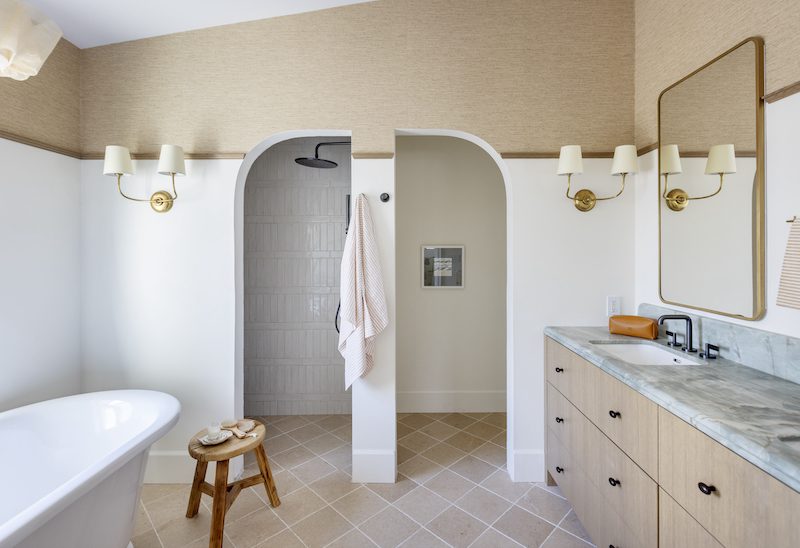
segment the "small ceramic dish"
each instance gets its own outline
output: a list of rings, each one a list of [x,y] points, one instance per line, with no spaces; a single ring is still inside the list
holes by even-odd
[[[233,433],[227,430],[222,430],[218,436],[214,438],[210,438],[207,434],[197,439],[202,445],[206,446],[210,446],[217,445],[226,441],[233,436]]]
[[[249,432],[255,428],[255,424],[253,420],[245,419],[238,422],[238,429],[245,433]]]

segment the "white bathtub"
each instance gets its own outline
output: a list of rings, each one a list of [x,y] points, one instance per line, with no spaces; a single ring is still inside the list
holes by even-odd
[[[0,548],[126,548],[131,537],[142,480],[150,446],[169,431],[179,418],[180,404],[174,397],[160,392],[137,390],[121,390],[91,393],[51,400],[0,413],[0,470],[3,476],[0,482]]]

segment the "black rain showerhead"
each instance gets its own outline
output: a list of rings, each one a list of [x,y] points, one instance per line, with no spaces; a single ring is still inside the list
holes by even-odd
[[[329,169],[337,167],[339,165],[335,162],[330,160],[323,159],[316,157],[302,157],[294,159],[297,164],[307,167],[322,169]]]
[[[339,166],[336,162],[329,160],[319,158],[319,149],[321,146],[344,145],[350,145],[350,141],[341,141],[337,142],[327,142],[319,143],[315,148],[315,154],[314,158],[308,157],[295,158],[295,162],[300,165],[307,167],[319,169],[330,169]]]

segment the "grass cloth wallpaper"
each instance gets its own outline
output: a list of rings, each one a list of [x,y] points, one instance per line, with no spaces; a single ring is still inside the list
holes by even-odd
[[[22,83],[0,78],[0,135],[43,143],[58,150],[100,156],[106,144],[125,144],[138,153],[155,153],[162,142],[181,144],[190,153],[245,153],[270,134],[291,129],[352,129],[355,154],[393,152],[395,128],[450,128],[475,133],[503,153],[555,154],[562,144],[581,143],[585,152],[608,152],[616,145],[635,141],[640,148],[656,143],[657,99],[661,90],[748,36],[761,34],[766,42],[766,92],[770,94],[800,81],[800,2],[794,0],[468,0],[382,0],[352,6],[194,31],[81,50],[63,39],[38,76]]]
[[[322,11],[201,30],[84,50],[82,55],[81,140],[84,153],[100,153],[108,143],[126,144],[137,152],[153,152],[163,142],[182,144],[188,152],[246,152],[272,133],[293,129],[324,128],[353,129],[353,153],[394,152],[395,128],[448,128],[475,133],[502,152],[526,151],[557,152],[562,143],[581,143],[586,151],[606,151],[615,144],[633,142],[633,0],[384,0]]]

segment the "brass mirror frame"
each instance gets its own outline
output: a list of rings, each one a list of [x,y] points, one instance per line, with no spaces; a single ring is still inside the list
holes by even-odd
[[[765,160],[764,137],[764,42],[763,38],[755,36],[746,39],[736,45],[666,88],[658,96],[658,137],[657,150],[658,158],[657,167],[658,187],[657,198],[658,202],[659,296],[663,303],[739,319],[753,321],[761,319],[766,311],[765,262]],[[663,297],[662,260],[661,150],[661,103],[663,95],[683,82],[740,48],[751,43],[755,46],[755,55],[756,147],[757,162],[753,194],[753,248],[752,252],[753,278],[753,315],[749,316],[709,309],[689,304],[670,301]]]

